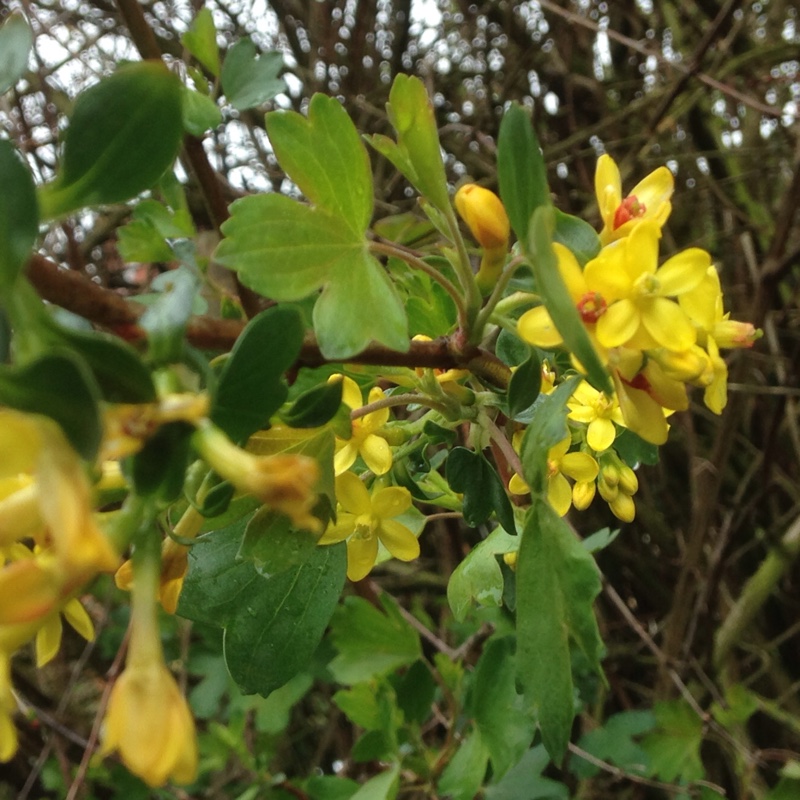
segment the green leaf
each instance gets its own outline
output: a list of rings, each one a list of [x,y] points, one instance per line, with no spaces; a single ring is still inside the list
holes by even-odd
[[[385,614],[362,598],[353,596],[346,598],[335,614],[332,623],[332,640],[339,653],[328,666],[336,681],[349,685],[368,680],[414,662],[421,656],[421,649],[418,635],[403,618],[394,602],[385,594],[380,597]]]
[[[523,698],[517,694],[515,683],[516,662],[514,657],[515,647],[514,636],[491,639],[485,647],[475,669],[471,691],[471,706],[475,724],[488,751],[492,766],[493,779],[498,780],[522,758],[532,742],[536,728],[535,720],[524,709]]]
[[[22,411],[45,415],[57,422],[75,450],[87,461],[93,461],[100,444],[103,432],[99,409],[99,391],[92,375],[85,363],[69,351],[61,351],[49,354],[20,366],[0,366],[0,404]]]
[[[196,137],[202,137],[206,131],[217,128],[223,121],[222,112],[213,98],[187,87],[183,87],[183,102],[182,106],[183,116],[183,124],[186,131]]]
[[[635,739],[650,731],[656,726],[656,717],[648,710],[633,710],[616,714],[608,718],[602,726],[583,735],[577,744],[580,748],[598,759],[615,764],[627,773],[643,775],[649,774],[650,757]],[[570,771],[575,773],[582,780],[600,773],[600,768],[573,753],[570,760]]]
[[[312,204],[348,227],[351,240],[361,240],[373,214],[373,182],[368,154],[352,121],[340,102],[334,98],[316,93],[310,100],[307,117],[293,111],[275,111],[266,115],[266,128],[279,163]]]
[[[446,473],[448,482],[454,491],[464,494],[463,511],[465,522],[472,527],[476,527],[486,521],[493,511],[503,528],[512,532],[516,530],[512,507],[504,486],[495,469],[481,453],[474,452],[464,447],[456,447],[448,455]]]
[[[356,782],[346,778],[334,776],[315,776],[308,779],[305,785],[305,788],[309,796],[309,800],[351,800],[352,796],[360,789]]]
[[[478,730],[474,730],[460,745],[454,756],[443,772],[438,784],[439,796],[453,800],[472,800],[478,795],[478,791],[483,784],[488,764],[489,753]]]
[[[192,271],[181,265],[176,269],[161,274],[151,284],[152,288],[159,293],[140,318],[139,325],[148,333],[148,356],[154,363],[166,363],[179,361],[183,355],[185,327],[192,313],[195,297],[199,287],[199,281]]]
[[[580,218],[555,209],[555,223],[554,240],[566,246],[575,256],[581,266],[597,256],[601,248],[600,238],[592,226]]]
[[[397,143],[387,137],[378,135],[367,138],[371,145],[394,164],[426,199],[442,213],[451,213],[449,196],[433,107],[423,83],[418,77],[398,73],[395,78],[390,93],[387,109],[390,121],[397,134]]]
[[[542,375],[541,361],[536,350],[530,347],[527,359],[521,363],[512,375],[508,389],[508,402],[509,416],[514,420],[533,404],[541,391]]]
[[[38,211],[36,194],[32,176],[15,149],[7,140],[0,140],[0,232],[0,298],[11,290],[20,272],[30,257],[33,246],[38,236]],[[13,15],[0,32],[0,55],[2,52],[2,33],[14,18]]]
[[[390,677],[394,685],[398,705],[404,716],[405,722],[423,725],[430,717],[431,711],[436,695],[437,685],[429,667],[424,661],[418,660],[399,677],[396,673]]]
[[[117,403],[142,403],[151,402],[156,399],[156,393],[150,372],[145,365],[136,349],[116,336],[93,330],[80,330],[62,325],[51,319],[54,335],[54,344],[61,342],[78,351],[91,370],[105,400]]]
[[[0,27],[0,96],[12,88],[23,75],[27,69],[28,57],[33,44],[33,33],[24,16],[18,12],[12,12]],[[8,187],[8,183],[2,182],[1,186]]]
[[[272,99],[286,89],[284,80],[278,76],[284,65],[282,53],[275,51],[259,54],[255,45],[249,37],[244,37],[227,50],[221,72],[221,83],[224,94],[233,107],[240,111],[258,106]]]
[[[346,573],[346,547],[337,545],[315,548],[307,562],[270,578],[261,575],[252,563],[235,561],[246,523],[241,521],[230,527],[201,537],[190,552],[190,568],[180,597],[179,614],[190,619],[223,627],[225,660],[232,677],[243,692],[266,695],[284,684],[306,668],[323,635],[339,599]]]
[[[280,414],[281,420],[287,425],[294,428],[311,428],[323,425],[332,419],[340,408],[342,401],[342,381],[333,381],[323,383],[313,387],[300,394],[295,400],[291,407]]]
[[[485,793],[486,800],[568,800],[570,795],[567,787],[563,784],[542,776],[542,772],[550,765],[550,758],[542,745],[538,745],[528,751],[516,765],[495,785],[487,787]]]
[[[215,77],[220,77],[220,60],[216,37],[217,32],[214,24],[212,12],[207,8],[202,8],[195,17],[189,29],[181,38],[181,42],[188,51]]]
[[[626,464],[634,469],[641,464],[654,465],[659,462],[659,446],[646,441],[629,429],[625,428],[620,430],[614,441],[614,449]]]
[[[113,74],[79,95],[69,122],[58,172],[53,182],[41,188],[39,194],[40,208],[43,219],[53,219],[85,206],[108,204],[126,200],[153,186],[174,161],[182,139],[181,83],[162,62],[145,61],[122,66]]]
[[[312,532],[293,529],[290,521],[287,517],[263,506],[251,519],[247,526],[237,559],[252,562],[260,574],[268,578],[309,561],[312,552],[317,546],[317,538]]]
[[[382,266],[369,252],[363,230],[357,237],[347,223],[318,209],[305,206],[285,196],[271,193],[237,200],[231,207],[231,218],[221,227],[225,238],[218,247],[215,258],[220,263],[238,272],[243,283],[263,295],[281,301],[299,300],[325,287],[314,308],[314,324],[323,356],[332,360],[347,358],[360,352],[374,339],[393,349],[403,351],[409,348],[404,308]],[[353,308],[380,310],[373,314],[353,314]]]
[[[574,694],[571,670],[570,644],[578,646],[592,668],[602,675],[599,661],[603,648],[592,605],[602,586],[596,565],[567,524],[544,499],[535,496],[522,536],[516,570],[518,655],[517,673],[528,703],[537,712],[543,743],[554,762],[560,763],[566,751],[574,714]]]
[[[288,392],[283,375],[298,357],[303,340],[304,328],[300,315],[294,308],[274,307],[262,312],[251,320],[237,340],[220,374],[210,418],[235,441],[244,442],[253,433],[267,426],[271,417],[285,402]]]
[[[537,208],[530,222],[529,237],[522,244],[529,256],[536,283],[545,305],[567,348],[581,364],[590,383],[598,389],[611,395],[612,387],[608,374],[591,341],[559,272],[557,258],[552,247],[554,224],[554,211],[550,205]]]
[[[528,240],[529,228],[534,211],[543,206],[550,206],[550,197],[544,160],[539,143],[526,110],[514,102],[509,108],[502,119],[498,136],[497,159],[499,193],[518,241],[524,243]]]
[[[456,568],[450,577],[447,588],[448,603],[457,621],[463,621],[473,604],[499,607],[502,603],[504,578],[496,556],[509,552],[516,552],[519,546],[520,537],[511,535],[501,528],[496,528],[488,537],[475,546]]]
[[[396,798],[399,786],[399,774],[400,770],[398,765],[394,765],[388,770],[383,772],[367,781],[356,793],[351,796],[350,800],[393,800]]]
[[[654,704],[653,711],[658,726],[645,736],[640,745],[650,758],[650,769],[649,774],[667,782],[682,781],[691,781],[703,779],[705,772],[700,752],[703,739],[704,720],[689,705],[682,701],[671,701]]]

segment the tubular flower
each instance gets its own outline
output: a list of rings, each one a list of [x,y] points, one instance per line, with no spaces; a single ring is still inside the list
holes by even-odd
[[[241,491],[252,495],[268,506],[290,518],[295,526],[313,531],[318,530],[321,524],[310,512],[316,500],[314,489],[319,476],[319,467],[314,459],[306,456],[291,454],[255,455],[237,446],[218,428],[207,420],[199,425],[192,438],[192,442],[204,460],[217,472]]]
[[[359,581],[369,574],[378,556],[380,542],[392,556],[403,561],[411,561],[419,556],[420,549],[418,540],[410,529],[395,519],[412,506],[411,493],[403,487],[387,487],[379,489],[371,495],[361,480],[351,471],[336,477],[336,493],[339,506],[336,523],[330,524],[318,542],[322,545],[332,544],[347,540],[347,576],[352,581]]]
[[[587,443],[595,452],[600,452],[610,447],[616,437],[615,423],[621,426],[626,425],[616,397],[610,397],[595,389],[588,382],[584,381],[579,384],[568,403],[569,410],[568,419],[587,424]]]
[[[376,475],[384,475],[392,466],[392,453],[388,442],[378,433],[390,419],[389,408],[381,408],[352,420],[352,436],[346,440],[337,439],[334,460],[334,469],[337,476],[346,472],[360,455],[368,468]],[[353,379],[345,376],[332,376],[332,379],[342,379],[342,401],[354,411],[363,406],[361,390]],[[373,387],[370,392],[368,402],[372,403],[382,399],[385,395],[379,387]]]
[[[600,236],[601,243],[606,244],[628,235],[636,224],[641,220],[653,220],[659,228],[663,226],[671,211],[671,197],[674,190],[674,178],[668,168],[661,167],[652,172],[636,185],[626,197],[622,198],[621,178],[618,166],[610,156],[603,154],[598,161],[595,176],[595,190],[603,226]]]
[[[714,267],[710,265],[701,282],[691,291],[686,293],[679,298],[679,302],[697,328],[699,342],[705,346],[710,364],[710,379],[705,382],[704,402],[713,413],[720,414],[727,403],[727,365],[718,352],[720,347],[750,347],[761,334],[752,324],[730,320],[729,315],[724,313],[723,300],[718,272]]]
[[[588,263],[585,270],[586,282],[603,294],[609,306],[597,322],[596,335],[601,345],[608,348],[623,346],[641,350],[647,350],[662,347],[672,351],[686,351],[696,343],[696,331],[687,314],[673,298],[693,289],[701,282],[710,262],[710,254],[697,248],[690,248],[674,256],[658,267],[658,244],[660,229],[654,221],[643,221],[635,226],[625,239],[603,249],[597,258]]]
[[[102,755],[118,752],[128,769],[152,787],[161,786],[169,780],[183,784],[191,782],[196,775],[198,755],[194,722],[185,699],[164,663],[158,624],[156,600],[160,571],[157,548],[153,554],[153,541],[144,541],[134,553],[134,579],[132,587],[131,635],[124,671],[112,688],[103,728]]]

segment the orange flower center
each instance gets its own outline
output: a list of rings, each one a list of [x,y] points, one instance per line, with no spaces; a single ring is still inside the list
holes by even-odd
[[[577,304],[577,309],[583,322],[588,324],[595,323],[607,311],[607,303],[599,292],[588,292],[581,298]]]
[[[617,229],[632,219],[639,218],[645,214],[646,210],[645,204],[641,203],[635,195],[631,195],[624,199],[615,212],[614,221],[614,229]]]

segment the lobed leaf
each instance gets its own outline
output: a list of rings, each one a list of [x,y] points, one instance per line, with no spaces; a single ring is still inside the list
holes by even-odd
[[[227,50],[222,67],[220,77],[223,92],[233,107],[240,111],[262,105],[285,90],[285,81],[278,76],[284,65],[282,53],[275,51],[259,54],[256,46],[249,37],[244,37]]]

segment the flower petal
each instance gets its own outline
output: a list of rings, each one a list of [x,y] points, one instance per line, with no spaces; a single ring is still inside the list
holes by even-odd
[[[623,299],[611,305],[598,321],[596,329],[597,338],[602,345],[609,348],[623,345],[635,334],[640,324],[640,314],[638,306],[631,300]]]
[[[674,190],[674,178],[671,171],[667,167],[663,166],[651,172],[631,190],[630,195],[636,196],[639,201],[645,205],[647,218],[654,218],[662,225],[669,213],[669,207],[664,211],[664,204],[668,205]]]
[[[346,473],[354,463],[358,454],[358,448],[357,443],[351,440],[344,442],[337,442],[338,448],[334,455],[334,471],[336,476]]]
[[[328,545],[338,543],[348,538],[355,531],[357,516],[346,512],[340,512],[336,523],[331,523],[318,540],[318,545]]]
[[[392,452],[390,447],[386,440],[380,436],[374,434],[370,434],[362,441],[359,452],[367,467],[376,475],[382,475],[386,473],[391,469],[392,463]]]
[[[395,486],[382,488],[374,492],[372,496],[372,514],[380,519],[391,519],[400,515],[410,508],[412,501],[411,495],[408,489]]]
[[[393,557],[403,561],[410,561],[417,558],[420,552],[419,541],[410,529],[393,519],[383,519],[378,529],[378,535],[382,543]]]
[[[352,409],[360,408],[363,404],[362,393],[357,383],[351,378],[347,376],[331,376],[329,382],[341,377],[342,383],[342,399],[343,403]]]
[[[378,552],[378,539],[375,535],[365,537],[351,537],[347,543],[347,577],[354,582],[361,580],[368,575],[375,563]]]
[[[610,447],[613,443],[616,436],[616,429],[612,421],[606,418],[598,417],[589,424],[587,432],[587,442],[594,451],[600,452]]]
[[[684,351],[692,347],[696,341],[696,330],[685,313],[676,302],[662,297],[644,298],[641,316],[642,323],[647,332],[663,347],[672,351]]]
[[[525,312],[518,321],[518,331],[520,336],[529,343],[541,348],[552,348],[561,344],[563,340],[548,312],[544,306],[539,306]]]
[[[569,477],[581,482],[591,481],[596,478],[599,470],[597,462],[594,458],[587,453],[583,452],[568,453],[562,458],[560,466],[562,473]]]
[[[358,476],[351,472],[346,472],[337,477],[335,483],[337,502],[345,511],[356,515],[371,514],[371,504],[369,492]]]
[[[547,498],[551,505],[559,516],[564,516],[570,508],[572,500],[572,491],[568,482],[564,476],[559,473],[555,474],[548,479],[548,493]]]
[[[676,296],[692,290],[704,281],[708,270],[711,265],[711,258],[708,252],[699,248],[689,248],[668,259],[656,272],[661,294],[665,296]]]
[[[621,177],[617,164],[609,155],[603,153],[598,160],[595,175],[595,191],[598,203],[600,214],[605,226],[610,229],[613,225],[614,214],[622,199]]]

